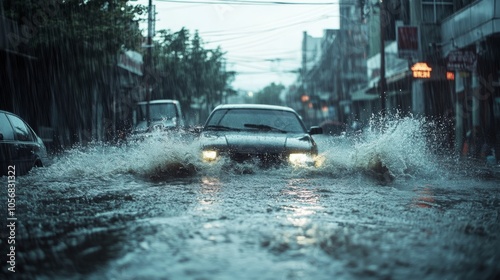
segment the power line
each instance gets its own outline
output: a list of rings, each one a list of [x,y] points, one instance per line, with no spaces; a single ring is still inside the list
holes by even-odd
[[[275,74],[282,75],[280,74],[291,75],[295,75],[300,72],[297,70],[299,69],[289,69],[291,70],[272,71],[236,71],[236,75],[260,75],[271,74]]]
[[[242,1],[236,0],[221,1],[209,0],[186,1],[180,0],[155,0],[158,2],[184,3],[189,4],[204,4],[225,5],[223,4],[230,5],[308,5],[312,6],[317,5],[351,5],[355,4],[355,0],[349,3],[342,2],[341,4],[339,1],[331,2],[302,2],[280,1],[264,1],[240,0]]]
[[[239,27],[235,29],[229,30],[221,30],[205,31],[204,34],[213,36],[238,34],[242,32],[247,32],[246,30],[252,31],[258,28],[269,28],[278,24],[287,23],[288,25],[291,21],[300,20],[304,20],[304,18],[311,16],[317,16],[317,13],[322,13],[325,11],[324,7],[316,7],[306,11],[301,11],[300,13],[285,17],[261,24],[248,26],[244,27]]]
[[[315,22],[323,20],[328,18],[331,16],[324,15],[313,19],[307,20],[305,21],[297,22],[283,26],[276,27],[274,28],[270,28],[266,30],[262,30],[250,32],[244,34],[239,36],[223,39],[211,41],[207,42],[209,43],[213,43],[222,42],[241,39],[243,38],[247,38],[249,36],[256,35],[260,35],[263,33],[279,31],[280,29],[284,29],[292,27],[298,25],[302,24]]]

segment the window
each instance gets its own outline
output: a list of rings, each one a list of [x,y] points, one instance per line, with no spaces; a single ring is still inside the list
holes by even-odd
[[[14,130],[15,139],[21,141],[33,141],[33,137],[31,132],[30,131],[30,130],[24,122],[24,121],[15,116],[8,114],[7,115],[11,123]]]
[[[423,22],[428,23],[438,23],[448,16],[453,13],[453,0],[422,0],[422,18]]]
[[[0,134],[2,134],[2,137],[0,137],[0,140],[14,140],[14,133],[11,126],[9,121],[4,113],[0,113]]]
[[[247,124],[256,125],[261,125],[268,126],[289,132],[298,133],[304,133],[305,129],[301,123],[297,115],[291,112],[286,111],[274,110],[248,109],[223,109],[216,111],[208,121],[207,126],[223,126],[239,130],[255,130],[248,127]]]
[[[179,117],[177,113],[177,106],[173,103],[162,103],[158,104],[149,104],[150,112],[150,119],[154,121],[158,121],[170,119],[177,117]],[[140,121],[146,121],[146,115],[147,105],[139,105],[138,115],[137,119]]]

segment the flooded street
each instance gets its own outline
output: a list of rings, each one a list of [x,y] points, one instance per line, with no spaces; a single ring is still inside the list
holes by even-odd
[[[4,0],[0,4],[0,279],[193,280],[268,280],[395,279],[500,280],[500,0],[359,0],[317,1],[215,0]]]
[[[56,158],[51,166],[35,170],[30,175],[16,178],[16,274],[8,272],[6,262],[8,231],[2,229],[2,273],[14,279],[257,279],[394,279],[415,278],[438,279],[497,279],[500,275],[500,185],[498,179],[479,177],[462,171],[427,152],[417,132],[418,121],[408,120],[394,125],[383,134],[369,133],[361,140],[317,136],[317,143],[325,160],[322,168],[301,170],[289,168],[263,170],[250,166],[207,165],[196,160],[196,145],[189,142],[154,141],[120,146],[96,145],[84,148],[75,148]],[[384,182],[369,166],[377,158],[388,168],[393,180]],[[2,201],[6,201],[7,189],[1,188]]]

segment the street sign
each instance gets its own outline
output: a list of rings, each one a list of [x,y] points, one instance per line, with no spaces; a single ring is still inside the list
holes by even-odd
[[[413,75],[414,78],[426,79],[430,79],[431,77],[432,68],[427,65],[427,63],[423,62],[417,62],[419,63],[415,63],[411,68]]]
[[[477,64],[477,57],[474,51],[467,50],[456,50],[452,51],[448,54],[447,61],[447,70],[458,71],[475,71]]]

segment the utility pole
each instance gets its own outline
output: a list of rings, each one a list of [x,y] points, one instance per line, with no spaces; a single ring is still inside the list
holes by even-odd
[[[153,11],[152,0],[149,0],[148,7],[148,25],[147,50],[147,56],[146,65],[144,73],[146,80],[146,110],[147,128],[149,128],[151,124],[150,116],[150,112],[151,86],[151,77],[148,77],[148,73],[152,71],[152,39],[153,33],[152,26],[152,20],[153,16],[152,15]]]
[[[386,93],[387,87],[385,65],[385,23],[383,17],[383,13],[385,13],[385,0],[380,0],[380,9],[379,13],[380,25],[380,79],[379,84],[381,107],[381,117],[385,119],[386,113]]]

